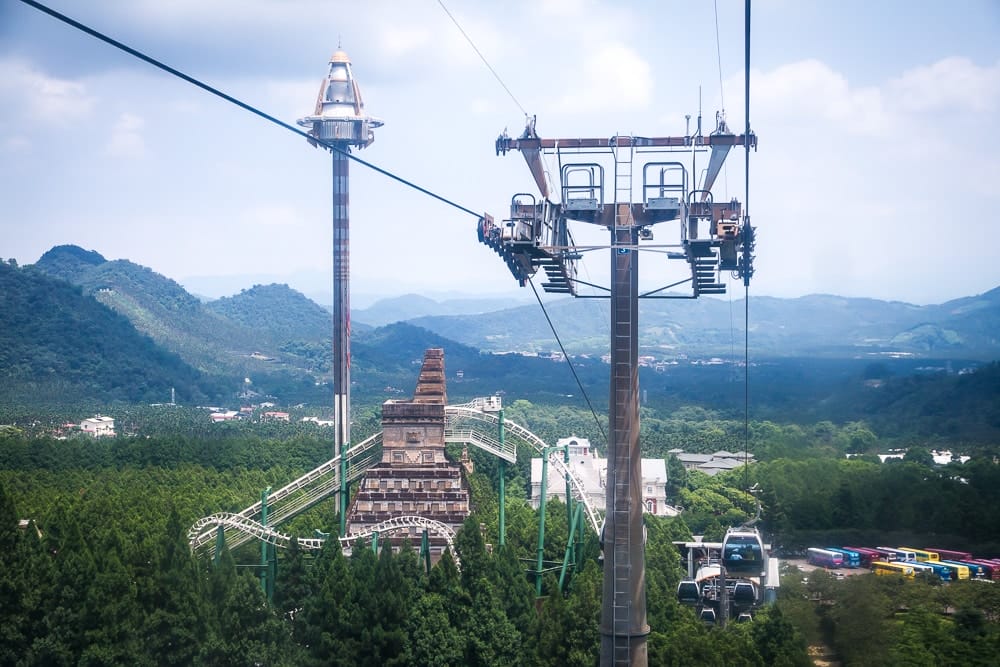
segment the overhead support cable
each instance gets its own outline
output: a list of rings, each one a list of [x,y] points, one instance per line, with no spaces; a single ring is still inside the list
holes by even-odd
[[[723,78],[721,58],[721,42],[719,30],[718,7],[717,8],[718,0],[714,0],[715,36],[716,34],[717,56],[720,92],[720,101],[723,114],[725,113]]]
[[[462,27],[454,16],[450,12],[444,4],[443,0],[438,0],[438,3],[457,28],[465,38],[469,44],[506,92],[513,102],[522,112],[525,116],[529,116],[527,112],[485,57]]]
[[[751,0],[745,0],[745,135],[747,143],[745,147],[745,180],[744,209],[744,227],[752,236],[753,232],[750,226],[749,205],[750,142],[749,138],[750,128],[750,74]],[[750,398],[749,381],[750,368],[749,363],[749,285],[752,269],[747,263],[744,267],[744,275],[743,279],[745,292],[744,381],[745,385],[744,398],[745,402],[744,411],[744,446],[745,462],[744,467],[745,487],[749,494],[749,402]],[[745,251],[745,256],[749,259],[749,253]]]
[[[721,54],[721,41],[719,28],[718,7],[718,0],[714,0],[713,4],[714,8],[715,27],[715,31],[717,50],[717,57],[720,93],[720,102],[722,118],[725,119],[725,107],[723,77]],[[724,166],[724,179],[725,195],[727,199],[729,195],[728,186],[728,161]]]
[[[547,321],[559,347],[584,398],[606,445],[608,445],[608,438],[606,433],[584,387],[578,375],[546,309],[531,278],[529,278],[528,283],[531,287],[537,301]]]
[[[608,437],[570,358],[535,286],[533,280],[529,277],[527,281],[531,287],[537,302],[545,318],[565,360],[602,436],[606,446],[608,445]],[[514,103],[527,118],[528,113],[470,37],[447,8],[442,0],[438,0],[438,3],[492,74]],[[576,283],[589,285],[596,288],[603,289],[596,285],[577,280]]]
[[[324,141],[257,108],[236,98],[111,37],[48,7],[34,0],[19,0],[23,3],[30,6],[126,53],[166,72],[295,134],[300,136],[333,152],[342,153],[352,160],[387,177],[474,217],[481,218],[482,214],[474,211],[375,165],[355,156],[331,143]]]

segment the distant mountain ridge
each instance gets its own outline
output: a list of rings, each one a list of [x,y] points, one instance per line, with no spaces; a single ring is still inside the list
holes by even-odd
[[[789,299],[761,296],[750,300],[750,344],[755,355],[780,356],[846,356],[890,354],[962,357],[985,360],[1000,359],[1000,287],[982,294],[931,306],[826,295],[812,295]],[[681,357],[729,354],[735,348],[742,348],[744,333],[744,302],[705,298],[692,301],[640,300],[640,347],[643,354]],[[524,306],[478,315],[438,315],[418,317],[409,321],[446,337],[490,351],[528,350],[537,352],[558,349],[548,323],[537,306]],[[607,301],[562,299],[546,303],[546,310],[569,353],[603,354],[609,349],[609,314]]]
[[[284,405],[328,406],[331,400],[329,313],[286,285],[256,285],[235,295],[205,305],[170,279],[126,260],[108,261],[97,252],[61,245],[28,266],[0,262],[0,402],[8,406],[44,402],[164,401],[174,387],[180,402],[217,401],[229,405],[267,395]],[[796,299],[754,298],[751,302],[751,348],[757,414],[774,419],[867,419],[887,432],[918,426],[923,434],[974,433],[989,439],[1000,424],[997,364],[970,375],[978,363],[951,364],[949,360],[996,359],[1000,288],[931,307],[817,294]],[[607,394],[608,368],[592,350],[608,349],[607,301],[562,299],[545,305],[568,350],[575,355],[573,373],[557,357],[490,354],[482,350],[556,350],[550,329],[538,306],[517,306],[484,313],[476,300],[443,306],[441,302],[405,296],[370,309],[396,322],[373,330],[355,321],[352,345],[352,395],[369,406],[409,391],[426,347],[445,347],[449,398],[456,401],[499,392],[515,399],[570,405],[580,403],[578,377],[598,408]],[[691,405],[731,411],[739,400],[742,371],[734,365],[709,361],[708,354],[731,359],[740,345],[742,301],[702,300],[642,302],[641,354],[675,355],[679,362],[640,369],[645,404],[667,411]],[[420,310],[461,312],[400,319]],[[907,348],[915,358],[879,361]]]
[[[46,274],[78,286],[88,295],[126,317],[139,330],[167,349],[179,354],[194,366],[209,372],[245,372],[248,355],[257,347],[258,339],[251,330],[215,314],[175,282],[149,269],[125,260],[108,261],[96,252],[83,250],[75,246],[57,246],[44,254],[33,267]]]
[[[235,295],[203,304],[174,281],[125,260],[107,261],[99,253],[72,246],[59,246],[44,254],[35,267],[80,286],[131,319],[137,328],[204,368],[219,367],[218,349],[238,355],[257,351],[271,358],[287,358],[283,352],[302,353],[302,344],[315,345],[329,339],[333,326],[329,312],[287,285],[255,285]],[[984,293],[931,306],[820,294],[788,299],[763,296],[751,297],[749,342],[755,355],[845,357],[898,354],[992,360],[1000,357],[1000,287]],[[549,352],[559,348],[548,322],[537,305],[493,297],[438,300],[409,294],[377,301],[368,308],[351,310],[355,339],[362,339],[367,327],[406,321],[464,345],[491,352]],[[694,300],[640,299],[640,347],[643,354],[666,358],[730,355],[743,344],[743,300],[705,298]],[[547,312],[565,348],[572,354],[602,355],[609,349],[609,317],[607,300],[557,299],[546,303]],[[309,350],[315,368],[317,351]]]
[[[352,309],[352,320],[376,326],[411,320],[427,316],[458,316],[484,314],[503,310],[522,305],[524,301],[514,301],[510,299],[491,297],[477,298],[473,297],[438,300],[415,294],[405,294],[400,296],[380,299],[366,309]]]

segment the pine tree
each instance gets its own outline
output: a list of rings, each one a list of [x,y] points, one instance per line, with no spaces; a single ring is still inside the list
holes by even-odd
[[[0,606],[0,664],[13,665],[26,654],[31,641],[29,613],[27,597],[30,589],[29,569],[35,561],[43,559],[45,555],[24,548],[27,540],[22,538],[18,526],[19,521],[13,500],[7,493],[4,486],[0,483],[0,568],[4,574],[0,579],[0,600],[4,601]]]
[[[272,666],[301,664],[302,655],[292,642],[289,627],[281,621],[270,606],[256,578],[251,573],[241,573],[225,580],[228,586],[221,607],[217,609],[217,630],[209,640],[202,645],[198,658],[198,663],[210,665],[257,665]]]
[[[296,617],[304,605],[306,599],[310,594],[311,590],[305,556],[298,542],[298,538],[293,537],[289,546],[279,564],[278,572],[275,583],[274,598],[274,606],[283,617],[294,623]]]
[[[466,639],[465,652],[465,665],[472,667],[504,667],[518,664],[522,657],[521,635],[503,613],[503,605],[493,586],[483,578],[473,583],[474,592],[471,607],[462,627],[463,635]]]
[[[407,625],[406,632],[410,664],[428,667],[459,667],[464,665],[464,641],[457,626],[448,618],[446,598],[436,593],[429,593],[418,599],[411,611]]]
[[[297,615],[293,627],[299,644],[308,651],[310,664],[321,665],[339,664],[344,665],[354,664],[344,642],[347,610],[350,606],[349,599],[352,595],[352,584],[349,564],[344,556],[337,538],[331,535],[325,542],[310,572],[308,580],[313,593],[305,598],[301,615]]]
[[[207,636],[206,617],[200,583],[208,574],[205,568],[212,568],[210,564],[195,562],[185,539],[185,532],[176,508],[172,508],[155,557],[158,565],[150,580],[140,587],[140,600],[145,613],[141,634],[144,649],[161,665],[190,665]],[[228,551],[224,549],[223,557],[228,559]]]

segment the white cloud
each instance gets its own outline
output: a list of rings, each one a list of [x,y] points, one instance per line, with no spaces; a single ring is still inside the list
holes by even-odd
[[[316,67],[316,77],[309,79],[267,80],[266,81],[248,80],[239,81],[232,89],[240,91],[240,94],[257,96],[264,93],[257,105],[270,114],[289,124],[294,124],[297,119],[313,113],[316,99],[325,70],[323,67]],[[361,85],[361,95],[367,111],[367,98],[365,86]]]
[[[774,119],[779,127],[814,127],[827,123],[838,131],[859,135],[873,135],[883,133],[892,125],[884,108],[882,91],[876,86],[852,87],[846,77],[818,60],[810,59],[780,66],[769,72],[751,71],[751,95],[752,115],[757,118],[764,116]],[[742,74],[727,83],[727,90],[735,91],[735,99],[744,99]]]
[[[145,142],[141,132],[146,122],[141,117],[126,112],[121,114],[113,127],[111,137],[105,152],[112,157],[127,158],[137,158],[145,155]]]
[[[929,65],[908,70],[900,77],[890,82],[888,88],[895,105],[905,112],[923,113],[934,112],[953,113],[967,111],[979,113],[994,112],[1000,107],[1000,62],[988,67],[980,67],[966,58],[950,57]]]
[[[19,135],[14,135],[4,139],[4,151],[9,153],[22,152],[31,149],[31,144],[30,140],[23,136]]]
[[[52,77],[19,60],[0,60],[0,105],[19,111],[26,121],[49,124],[66,125],[87,116],[93,108],[96,101],[82,82]]]
[[[1000,67],[979,67],[966,59],[948,58],[869,85],[853,85],[851,79],[822,62],[810,60],[787,64],[766,72],[752,72],[752,125],[760,136],[760,151],[753,158],[751,207],[760,226],[758,287],[770,293],[832,291],[826,284],[836,279],[836,293],[901,298],[926,302],[954,294],[960,278],[950,270],[961,251],[953,240],[968,220],[988,219],[997,196],[996,178],[1000,171],[997,140],[986,132],[969,141],[970,133],[977,127],[989,128],[997,107]],[[971,266],[981,254],[967,248],[963,266]],[[962,192],[962,217],[954,219],[955,199]],[[730,118],[731,127],[742,128],[742,119]],[[990,271],[977,269],[983,277]]]
[[[633,49],[625,45],[611,43],[596,49],[586,57],[576,76],[567,76],[562,80],[568,88],[552,109],[551,113],[587,113],[611,111],[645,110],[650,102],[650,94],[653,84],[650,64]]]
[[[432,36],[428,30],[410,25],[388,25],[383,28],[378,36],[378,40],[382,53],[391,58],[397,58],[414,54],[416,51],[427,50],[430,44]]]
[[[577,17],[583,15],[589,10],[593,10],[596,4],[590,0],[541,0],[538,4],[539,12],[550,17],[567,18]]]

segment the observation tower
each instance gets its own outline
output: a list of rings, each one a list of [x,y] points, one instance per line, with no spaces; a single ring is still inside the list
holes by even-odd
[[[327,148],[332,155],[333,281],[333,354],[334,418],[335,426],[334,457],[338,457],[350,444],[350,288],[349,233],[349,154],[352,148],[365,148],[374,142],[374,129],[383,125],[382,121],[366,115],[359,87],[354,77],[350,57],[339,48],[330,58],[326,75],[321,82],[313,115],[299,119],[298,124],[308,129],[309,134],[317,140],[309,142]],[[338,504],[342,536],[346,527],[347,495],[346,457],[341,457],[341,485]]]

